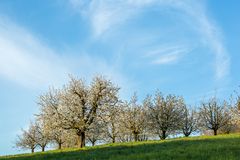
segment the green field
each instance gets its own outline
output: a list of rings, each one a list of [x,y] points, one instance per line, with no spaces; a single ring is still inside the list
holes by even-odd
[[[26,154],[3,157],[0,157],[0,160],[6,159],[9,160],[75,160],[187,160],[191,159],[196,160],[240,160],[240,134],[232,134],[230,135],[206,136],[174,139],[162,141],[154,141],[122,143],[104,145],[92,147],[88,147],[81,149],[74,149],[60,150],[50,151],[43,153]]]

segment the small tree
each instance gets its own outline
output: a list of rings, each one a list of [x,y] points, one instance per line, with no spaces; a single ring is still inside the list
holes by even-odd
[[[44,123],[40,122],[35,124],[36,128],[37,135],[36,136],[36,140],[37,144],[41,147],[42,152],[44,152],[47,145],[50,141],[50,137],[49,133],[44,127]]]
[[[120,131],[120,122],[121,116],[123,113],[123,111],[121,103],[117,100],[113,105],[109,106],[110,105],[106,106],[105,107],[100,115],[102,122],[103,120],[104,127],[103,125],[104,131],[103,129],[104,134],[103,134],[106,141],[111,141],[109,142],[115,143],[119,135]]]
[[[240,97],[239,97],[236,105],[238,110],[239,112],[240,110]]]
[[[185,137],[187,137],[193,132],[197,130],[197,113],[193,110],[188,109],[185,105],[184,107],[183,117],[182,124],[182,131]]]
[[[88,134],[86,134],[87,140],[93,145],[91,146],[95,146],[96,142],[102,139],[103,139],[103,123],[99,120],[97,119],[96,118],[90,127],[87,131],[86,133]]]
[[[228,134],[232,132],[238,132],[239,130],[239,124],[240,120],[239,113],[237,106],[236,107],[234,103],[233,106],[229,109],[228,114],[229,112],[228,116],[229,114],[229,119],[228,123],[221,128],[219,129],[220,133]]]
[[[64,130],[64,134],[63,132],[62,138],[61,140],[63,141],[62,146],[62,148],[74,148],[78,147],[78,141],[77,141],[79,137],[77,136],[75,130]]]
[[[137,99],[136,92],[131,99],[131,100],[128,104],[127,102],[123,105],[125,105],[125,108],[123,116],[123,122],[126,128],[127,129],[133,134],[134,138],[135,141],[139,141],[139,135],[144,132],[143,131],[146,126],[146,115],[145,113],[142,105],[138,105],[137,103]]]
[[[34,153],[34,151],[38,144],[37,143],[37,127],[32,123],[31,123],[28,129],[29,130],[23,130],[22,128],[22,134],[18,136],[18,138],[15,144],[16,144],[16,147],[23,149],[31,149],[31,152]]]
[[[182,97],[178,97],[174,95],[167,95],[166,98],[159,92],[157,91],[155,95],[154,103],[151,105],[149,105],[150,116],[151,118],[152,129],[156,130],[157,134],[159,135],[160,139],[166,139],[166,138],[171,131],[175,131],[180,129],[183,116],[183,106],[185,105]]]
[[[234,91],[236,95],[236,102],[235,100],[236,105],[235,103],[236,108],[240,114],[240,95],[239,91],[236,90]],[[240,90],[240,85],[239,88]]]
[[[221,128],[228,124],[231,118],[229,111],[229,105],[225,100],[222,104],[218,102],[216,98],[213,98],[206,102],[204,102],[203,101],[202,106],[200,109],[200,115],[201,123],[204,127],[208,129],[213,130],[214,135],[217,135],[217,131]]]
[[[68,134],[67,131],[61,128],[57,128],[59,127],[55,128],[54,127],[51,131],[50,129],[50,134],[49,132],[51,139],[51,140],[55,142],[55,144],[57,144],[59,150],[63,148],[62,147],[65,142],[65,138],[67,135]]]
[[[66,136],[66,130],[63,129],[61,125],[61,121],[57,111],[59,106],[60,106],[60,91],[56,89],[52,88],[50,88],[48,92],[44,94],[39,97],[38,105],[40,105],[40,113],[38,116],[39,120],[43,122],[44,124],[44,132],[49,135],[49,138],[56,143],[57,143],[58,147],[58,149],[61,149],[64,142],[64,136]]]

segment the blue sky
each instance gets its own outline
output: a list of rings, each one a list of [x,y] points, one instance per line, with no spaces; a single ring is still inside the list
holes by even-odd
[[[100,0],[25,0],[21,1],[13,0],[0,0],[0,129],[0,155],[19,153],[13,146],[15,139],[21,128],[26,128],[30,121],[38,111],[37,100],[38,96],[52,86],[60,87],[67,82],[68,74],[73,74],[83,78],[88,82],[94,75],[102,74],[111,79],[122,88],[120,94],[123,99],[128,99],[136,90],[141,100],[147,93],[152,94],[157,88],[165,94],[172,93],[184,96],[188,105],[197,105],[202,99],[216,94],[221,98],[228,97],[240,84],[239,68],[240,50],[240,25],[239,21],[240,11],[240,2],[236,0],[227,1],[223,0]]]

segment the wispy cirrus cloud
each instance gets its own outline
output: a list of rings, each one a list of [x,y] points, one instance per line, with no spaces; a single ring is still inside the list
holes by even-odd
[[[149,51],[151,52],[145,53],[145,54],[144,58],[148,58],[151,62],[153,64],[159,65],[170,64],[176,63],[188,53],[190,52],[189,48],[185,46],[179,46],[175,45],[171,44],[173,45],[168,45],[162,46],[159,48],[155,50]]]
[[[0,75],[10,80],[18,83],[27,87],[40,88],[47,84],[52,84],[54,83],[59,84],[64,77],[69,71],[60,57],[56,55],[54,50],[53,50],[45,44],[38,40],[38,39],[25,29],[15,24],[5,17],[1,16],[0,19]]]
[[[75,8],[80,11],[81,15],[85,17],[89,18],[93,31],[93,35],[96,37],[102,36],[105,32],[109,31],[114,26],[120,25],[122,23],[132,16],[133,13],[135,13],[135,9],[132,9],[129,5],[122,1],[116,1],[118,2],[112,1],[98,1],[92,0],[87,2],[83,0],[70,0],[70,2],[74,8]],[[118,6],[116,8],[116,2]]]
[[[0,16],[0,76],[11,81],[28,88],[36,89],[40,89],[48,87],[49,85],[60,86],[64,84],[67,80],[69,74],[81,75],[81,78],[84,78],[88,80],[95,75],[102,74],[108,78],[110,78],[116,83],[122,86],[127,86],[129,83],[119,71],[110,64],[105,61],[104,58],[97,57],[90,54],[84,53],[77,53],[76,55],[72,55],[67,50],[61,49],[61,52],[48,45],[35,35],[26,29],[16,24],[6,17]]]
[[[202,39],[203,44],[209,47],[214,55],[215,55],[215,61],[214,65],[215,71],[215,76],[218,80],[224,77],[229,74],[230,66],[230,57],[225,46],[224,41],[223,34],[220,28],[216,23],[211,17],[207,15],[207,11],[206,6],[198,1],[198,2],[185,1],[187,2],[185,3],[181,2],[177,3],[177,7],[182,10],[188,15],[192,18],[192,22],[195,26],[196,31],[198,31]]]
[[[159,11],[164,12],[164,9],[168,8],[167,9],[180,15],[178,19],[182,19],[182,22],[187,24],[191,29],[195,31],[198,36],[195,40],[197,40],[200,45],[208,47],[211,51],[211,53],[215,56],[215,60],[213,64],[215,72],[216,79],[221,79],[228,75],[230,66],[230,57],[225,46],[223,39],[223,35],[220,28],[208,14],[204,1],[196,1],[186,0],[182,1],[174,0],[120,0],[116,1],[110,0],[92,0],[87,2],[84,0],[69,0],[74,8],[81,11],[81,15],[88,19],[92,27],[94,37],[98,38],[122,25],[135,16],[141,13],[145,9],[153,7],[156,9],[158,7]],[[161,64],[174,61],[179,58],[175,55],[168,53],[165,57],[168,55],[169,58],[165,58],[166,60],[159,61]],[[187,44],[191,46],[191,39],[189,44]]]
[[[153,64],[170,64],[175,62],[179,60],[179,54],[175,53],[176,54],[173,53],[171,54],[167,54],[163,55],[152,61]]]

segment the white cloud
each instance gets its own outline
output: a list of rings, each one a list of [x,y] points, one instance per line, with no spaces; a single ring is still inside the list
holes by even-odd
[[[83,17],[87,17],[89,19],[94,33],[93,33],[95,37],[99,37],[103,35],[106,32],[119,25],[120,25],[133,16],[137,14],[140,8],[148,4],[152,4],[150,3],[154,0],[139,0],[135,1],[131,0],[119,0],[115,1],[111,0],[93,0],[89,1],[81,0],[69,0],[70,3],[73,7],[74,8],[78,10]]]
[[[178,54],[166,54],[168,55],[164,55],[160,57],[155,60],[154,59],[152,63],[155,64],[169,64],[177,61],[179,58]]]
[[[91,22],[94,32],[94,36],[98,37],[102,35],[106,32],[110,30],[112,28],[122,24],[124,22],[129,18],[131,17],[131,15],[135,13],[133,9],[129,6],[123,3],[119,3],[117,8],[116,5],[116,4],[112,2],[108,2],[106,6],[106,2],[102,1],[95,2],[94,0],[95,3],[92,3],[91,10],[90,9],[91,16]]]
[[[194,2],[190,1],[187,1],[184,3],[179,2],[177,7],[183,10],[185,13],[191,17],[192,24],[193,22],[195,26],[195,28],[200,34],[203,40],[203,43],[211,49],[213,54],[215,55],[215,65],[214,63],[215,71],[215,75],[217,79],[220,79],[228,75],[230,66],[230,57],[228,54],[223,41],[223,34],[221,31],[220,27],[215,23],[213,19],[210,18],[207,14],[207,12],[205,6],[198,1]]]
[[[68,74],[72,74],[77,75],[81,78],[84,78],[89,81],[91,77],[96,76],[94,75],[102,74],[108,78],[112,79],[114,82],[128,91],[131,87],[130,88],[131,83],[118,71],[117,67],[112,67],[115,65],[107,63],[104,59],[88,54],[81,53],[77,53],[73,56],[65,50],[63,48],[60,53],[49,46],[30,32],[12,22],[8,19],[0,16],[0,77],[1,77],[16,83],[25,87],[36,89],[45,89],[51,85],[59,87],[65,83],[68,78]],[[121,94],[125,97],[125,92]]]
[[[47,85],[54,84],[60,84],[61,82],[69,71],[65,64],[60,57],[56,55],[54,51],[40,41],[29,32],[13,23],[4,17],[0,17],[0,74],[1,76],[25,86],[32,88],[40,88]]]
[[[215,71],[215,75],[217,79],[221,79],[226,76],[229,72],[230,62],[230,58],[224,45],[222,38],[222,34],[219,28],[207,14],[205,6],[204,1],[197,1],[185,0],[181,1],[177,0],[119,0],[115,1],[111,0],[91,0],[87,5],[85,0],[70,0],[77,10],[82,10],[81,14],[89,19],[93,29],[93,33],[95,37],[103,36],[103,34],[116,28],[131,18],[138,14],[141,10],[151,6],[162,8],[171,8],[175,12],[179,12],[185,14],[185,22],[189,24],[200,36],[202,40],[201,44],[202,43],[210,48],[215,56],[215,61],[214,65]],[[177,58],[171,58],[173,60]]]
[[[188,47],[179,45],[165,45],[160,47],[156,50],[151,51],[145,54],[144,58],[146,58],[150,59],[151,63],[154,64],[162,65],[165,64],[172,64],[178,62],[183,56],[189,52],[189,51]]]

